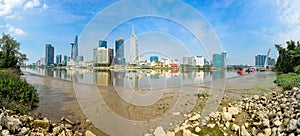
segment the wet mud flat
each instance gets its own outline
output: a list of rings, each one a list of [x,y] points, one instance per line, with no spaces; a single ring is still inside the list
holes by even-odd
[[[170,87],[166,89],[163,95],[164,97],[154,104],[154,106],[147,107],[131,105],[126,102],[119,96],[123,89],[118,89],[115,91],[110,91],[117,88],[105,87],[98,87],[90,85],[79,84],[75,85],[75,90],[73,82],[50,77],[42,76],[29,73],[25,73],[26,81],[36,87],[40,100],[37,108],[33,110],[33,114],[40,114],[46,116],[55,122],[59,122],[61,117],[65,117],[82,122],[82,127],[88,128],[98,135],[107,135],[102,130],[104,124],[110,124],[115,127],[108,127],[106,132],[113,131],[117,134],[121,134],[123,130],[121,126],[115,126],[119,122],[113,122],[113,119],[109,120],[109,116],[106,120],[97,121],[102,115],[106,114],[107,111],[97,109],[97,104],[91,100],[95,100],[101,97],[113,113],[117,114],[126,120],[132,120],[133,122],[148,121],[146,124],[139,126],[133,123],[133,127],[125,128],[129,131],[141,131],[138,133],[129,133],[132,134],[144,134],[157,126],[164,124],[165,128],[171,129],[184,120],[182,115],[183,115],[190,111],[202,111],[204,107],[209,107],[206,99],[199,98],[198,94],[205,92],[209,92],[211,93],[209,97],[214,97],[214,93],[210,92],[213,87],[211,82],[203,83],[199,85],[195,85],[176,87]],[[276,89],[276,85],[272,82],[276,79],[276,74],[269,72],[258,72],[230,78],[222,81],[222,85],[218,88],[223,88],[223,95],[217,99],[226,98],[226,102],[242,98],[242,96],[259,94]],[[86,89],[80,89],[82,94],[93,93],[97,90],[95,95],[92,96],[96,98],[85,98],[89,101],[85,105],[89,112],[83,111],[84,105],[80,105],[78,102],[75,91],[81,87]],[[91,120],[97,120],[93,122],[96,126],[85,124],[87,117]],[[154,123],[148,123],[153,119],[159,120]],[[209,109],[208,113],[212,110],[216,109]],[[88,117],[85,115],[89,115],[94,114]],[[179,112],[181,116],[177,116]],[[168,118],[165,120],[161,119],[163,118]],[[139,129],[143,129],[143,131],[137,130]],[[84,92],[81,90],[87,90]],[[96,124],[102,124],[100,126]]]

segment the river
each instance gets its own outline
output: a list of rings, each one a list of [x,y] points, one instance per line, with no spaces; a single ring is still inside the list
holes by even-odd
[[[211,95],[205,103],[202,115],[204,116],[213,111],[217,110],[219,103],[222,99],[226,88],[230,87],[232,93],[235,87],[239,86],[252,88],[256,86],[257,82],[262,82],[264,77],[270,75],[274,78],[273,74],[268,74],[259,72],[245,76],[238,76],[235,71],[217,71],[207,72],[199,71],[181,72],[177,70],[137,70],[128,72],[122,71],[105,71],[73,70],[34,69],[23,69],[27,80],[37,88],[40,99],[39,107],[35,111],[51,117],[55,120],[61,116],[68,116],[71,118],[81,118],[78,120],[83,120],[87,118],[100,130],[99,135],[105,134],[114,135],[142,135],[152,131],[158,126],[162,126],[166,129],[172,129],[182,122],[184,118],[184,114],[194,110],[195,108],[199,107],[199,103],[197,94],[205,92],[209,92]],[[244,86],[240,84],[244,80],[251,81],[252,87],[248,85]]]

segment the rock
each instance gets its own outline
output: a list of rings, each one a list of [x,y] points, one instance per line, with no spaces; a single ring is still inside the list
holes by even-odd
[[[230,107],[229,106],[228,111],[231,115],[235,115],[239,114],[239,109],[236,107]]]
[[[175,116],[178,116],[182,114],[179,112],[173,112],[174,117]]]
[[[222,116],[223,121],[228,121],[232,120],[232,114],[228,112],[224,112],[223,111]]]
[[[300,116],[297,121],[297,124],[300,128]]]
[[[2,131],[2,126],[0,126],[0,131]]]
[[[201,129],[200,127],[196,127],[195,130],[196,133],[198,133],[202,130]]]
[[[7,130],[2,130],[1,135],[2,136],[8,136],[9,135],[9,131]]]
[[[182,136],[193,136],[194,135],[190,130],[184,129],[186,130],[183,130]]]
[[[6,126],[8,130],[12,133],[15,133],[16,129],[14,126],[13,122],[7,122],[7,125]]]
[[[207,127],[212,128],[216,127],[215,126],[215,124],[207,124]]]
[[[73,134],[71,130],[66,130],[66,136],[73,136]]]
[[[20,133],[24,135],[28,133],[28,128],[24,127],[23,126]]]
[[[229,128],[230,124],[230,122],[228,120],[225,124],[225,127]]]
[[[70,124],[65,124],[65,128],[70,129],[72,128],[72,125]]]
[[[238,131],[240,128],[238,125],[234,124],[233,124],[231,128],[232,131],[237,132],[238,132]]]
[[[175,136],[175,132],[170,132],[168,131],[166,135],[167,136]]]
[[[50,121],[46,119],[42,120],[34,120],[33,124],[36,128],[40,127],[46,130],[47,132],[49,130],[50,126]]]
[[[272,132],[271,128],[267,128],[264,130],[265,136],[269,136],[273,133]]]
[[[258,133],[257,136],[266,136],[262,133]]]
[[[165,136],[166,134],[166,133],[163,128],[163,127],[160,126],[156,128],[154,132],[154,136]]]
[[[254,100],[258,100],[259,98],[259,96],[258,95],[254,95],[253,98]]]
[[[15,131],[19,129],[21,124],[23,123],[18,119],[11,116],[7,116],[6,121],[6,126],[11,133],[15,133]]]
[[[62,132],[57,135],[59,136],[66,136],[66,134],[64,130]]]
[[[52,130],[53,134],[55,135],[60,133],[62,129],[61,126],[56,126],[58,127],[54,127]]]
[[[296,136],[294,135],[296,134],[292,133],[287,136]]]
[[[194,115],[190,118],[189,119],[190,121],[194,121],[199,119],[201,116],[200,114],[196,114]]]
[[[241,136],[251,136],[249,132],[246,130],[245,126],[241,126]]]
[[[269,127],[270,121],[267,119],[263,119],[262,124],[264,127]]]
[[[287,124],[287,131],[292,131],[297,129],[297,120],[296,119],[291,119],[289,122],[288,126]]]
[[[247,128],[249,127],[249,123],[246,122],[244,125],[246,129]]]
[[[85,136],[97,136],[95,134],[88,130],[86,131],[85,132]]]
[[[283,123],[282,122],[278,120],[277,119],[274,123],[274,125],[278,127],[279,126]]]

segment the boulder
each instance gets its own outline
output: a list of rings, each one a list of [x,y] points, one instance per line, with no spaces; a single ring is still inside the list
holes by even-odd
[[[240,111],[239,110],[237,107],[229,107],[228,110],[229,113],[233,115],[235,115],[239,114]]]
[[[97,136],[95,134],[88,130],[86,131],[85,132],[85,136]]]
[[[154,136],[165,136],[166,134],[166,133],[163,128],[163,127],[160,126],[156,128],[154,132]]]
[[[228,112],[224,112],[223,111],[222,116],[223,121],[231,121],[232,119],[232,114]]]
[[[46,119],[42,119],[44,120],[34,120],[33,124],[35,128],[36,126],[36,128],[40,127],[46,130],[47,132],[49,130],[50,126],[50,121]]]
[[[292,131],[297,129],[297,120],[295,119],[291,119],[289,122],[288,126],[287,124],[287,129],[288,131]]]
[[[189,119],[190,121],[194,121],[199,119],[201,116],[200,114],[196,114],[194,115],[190,118]]]
[[[231,128],[232,131],[237,132],[239,131],[240,128],[241,127],[235,124],[233,124]]]
[[[245,127],[246,126],[241,126],[241,136],[252,136],[250,134]]]

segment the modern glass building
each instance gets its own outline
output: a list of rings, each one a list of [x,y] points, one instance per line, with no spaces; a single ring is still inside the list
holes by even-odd
[[[150,56],[150,62],[158,62],[158,56]]]
[[[71,50],[71,59],[75,61],[78,56],[78,37],[76,34],[74,43],[71,43],[71,47],[72,45]]]
[[[62,55],[56,55],[56,64],[62,64]]]
[[[107,41],[103,40],[99,40],[99,47],[103,47],[107,48]]]
[[[255,58],[255,66],[258,67],[264,67],[264,66],[266,59],[266,55],[256,55]],[[275,59],[270,57],[268,57],[268,61],[267,65],[275,65]]]
[[[125,64],[124,51],[124,39],[123,37],[119,37],[115,42],[115,53],[114,64]]]
[[[46,66],[50,66],[50,65],[54,64],[54,47],[50,44],[46,44],[46,48],[45,59],[45,64]]]
[[[223,67],[223,63],[222,62],[223,58],[221,54],[213,54],[213,66],[216,68],[222,68]]]

